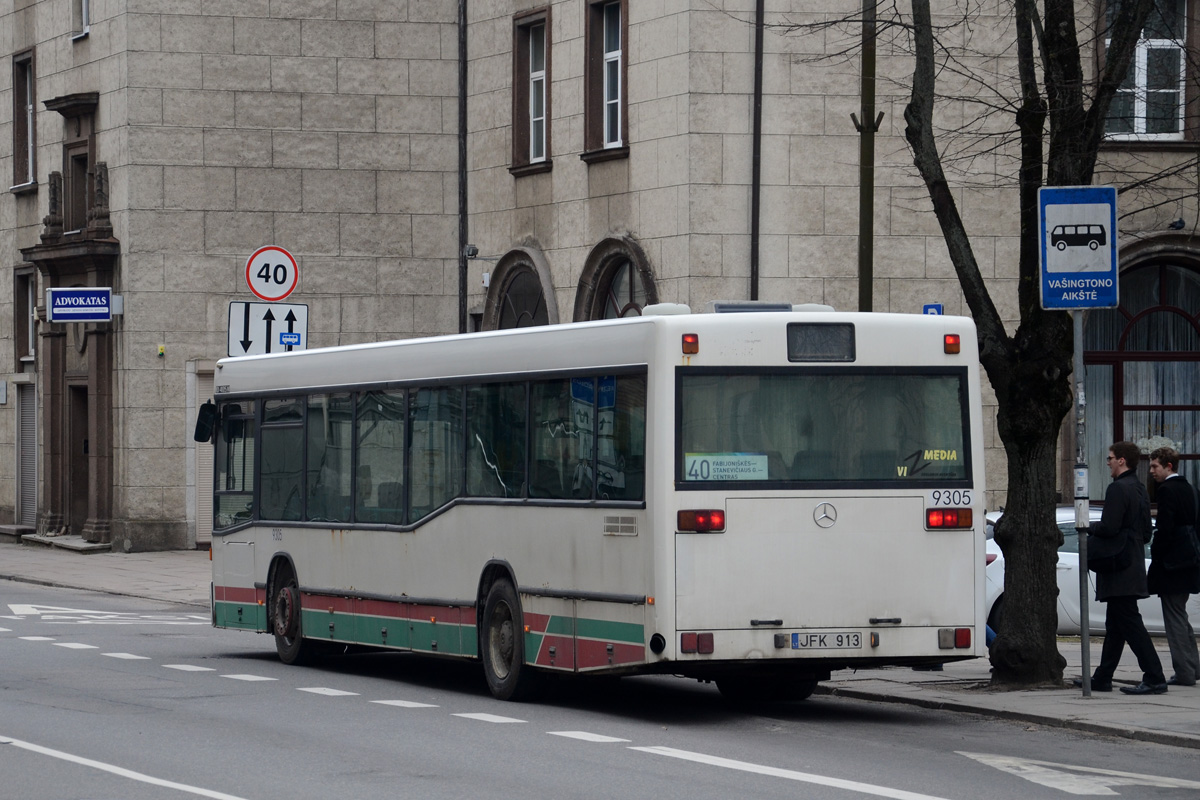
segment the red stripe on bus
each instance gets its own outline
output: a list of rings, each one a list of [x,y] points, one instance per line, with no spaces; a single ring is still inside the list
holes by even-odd
[[[575,669],[574,648],[574,639],[567,636],[546,635],[542,640],[535,662],[538,666],[553,667],[559,669]],[[550,651],[551,646],[555,648],[555,654],[551,658]]]
[[[618,642],[611,643],[603,641],[576,639],[577,668],[581,670],[616,665],[642,663],[646,661],[644,645],[623,644]],[[610,662],[609,655],[607,648],[610,644],[613,648]]]
[[[523,613],[523,620],[525,625],[531,633],[544,633],[548,626],[549,621],[552,617],[549,615],[539,614],[528,612]]]
[[[388,601],[368,599],[360,599],[355,602],[355,611],[360,614],[374,616],[398,619],[407,619],[409,615],[407,605],[392,601]]]
[[[301,593],[301,607],[308,610],[329,611],[340,613],[353,614],[355,601],[351,598]]]
[[[214,593],[217,601],[251,603],[257,603],[259,598],[258,593],[254,588],[249,588],[225,586],[215,586]]]

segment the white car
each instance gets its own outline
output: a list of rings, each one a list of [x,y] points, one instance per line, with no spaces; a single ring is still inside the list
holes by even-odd
[[[1080,608],[1078,537],[1075,527],[1075,512],[1073,506],[1061,506],[1056,509],[1056,522],[1064,537],[1064,544],[1059,547],[1056,571],[1056,579],[1059,591],[1057,634],[1062,635],[1079,635],[1081,631]],[[1003,512],[989,512],[987,518],[985,606],[988,610],[987,622],[994,631],[998,631],[998,623],[1004,607],[1004,556],[992,537],[993,526]],[[1161,603],[1156,595],[1139,601],[1139,609],[1146,628],[1152,634],[1164,634],[1164,627]],[[1090,629],[1093,635],[1103,635],[1105,624],[1105,604],[1095,601],[1095,574],[1089,572],[1088,601]],[[1194,626],[1200,624],[1200,595],[1192,595],[1187,606],[1189,616]],[[1092,522],[1101,518],[1101,509],[1091,505],[1088,516]],[[1150,562],[1149,549],[1147,545],[1145,554],[1147,569]]]

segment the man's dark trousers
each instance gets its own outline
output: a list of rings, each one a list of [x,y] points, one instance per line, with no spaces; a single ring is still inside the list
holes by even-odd
[[[1111,683],[1126,641],[1135,655],[1143,672],[1143,683],[1154,686],[1165,684],[1166,680],[1154,645],[1141,620],[1136,597],[1121,596],[1109,598],[1106,603],[1105,635],[1100,662],[1093,675],[1093,683]]]

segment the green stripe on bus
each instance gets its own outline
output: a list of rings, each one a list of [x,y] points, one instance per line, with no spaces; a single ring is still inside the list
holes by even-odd
[[[261,631],[267,631],[266,609],[263,605],[220,601],[214,604],[214,615],[217,627],[224,627],[238,629]]]
[[[581,618],[577,622],[577,636],[581,638],[641,644],[645,642],[643,624]]]
[[[548,635],[574,636],[575,619],[572,617],[552,615],[547,622],[546,630],[543,632]]]

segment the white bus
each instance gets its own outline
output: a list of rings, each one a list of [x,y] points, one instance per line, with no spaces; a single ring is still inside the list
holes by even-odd
[[[724,695],[742,699],[803,699],[836,668],[939,663],[984,655],[984,480],[979,367],[974,324],[961,317],[803,311],[690,314],[681,306],[650,306],[642,317],[338,347],[223,360],[217,365],[215,401],[203,410],[196,438],[215,441],[213,625],[273,633],[281,660],[293,664],[335,646],[367,646],[481,660],[490,690],[500,699],[527,697],[544,673],[665,673],[715,681]]]

